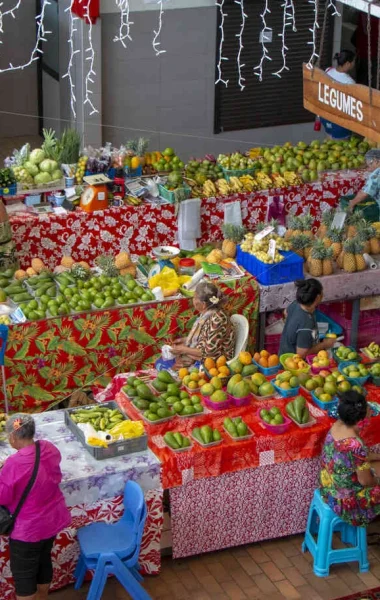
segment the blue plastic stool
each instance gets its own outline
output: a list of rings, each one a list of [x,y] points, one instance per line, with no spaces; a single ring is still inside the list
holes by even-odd
[[[100,600],[108,575],[112,574],[116,576],[119,581],[134,600],[151,600],[151,598],[140,584],[143,579],[139,572],[138,557],[147,513],[147,509],[142,490],[134,481],[127,481],[124,492],[124,513],[121,519],[115,524],[95,523],[78,530],[78,539],[81,551],[75,574],[76,581],[74,589],[79,589],[83,582],[87,570],[94,570],[94,576],[86,600]]]
[[[359,561],[359,568],[360,572],[369,572],[369,566],[367,548],[366,528],[353,526],[342,521],[336,513],[324,502],[318,489],[316,489],[310,507],[304,541],[302,545],[302,552],[309,550],[314,559],[314,572],[316,576],[323,577],[329,575],[330,565],[356,561]],[[351,547],[340,549],[332,549],[332,543],[333,533],[340,531],[342,541],[346,544],[351,544]]]

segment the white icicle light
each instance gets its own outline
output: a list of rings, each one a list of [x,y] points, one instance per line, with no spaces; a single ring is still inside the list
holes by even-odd
[[[294,5],[293,0],[286,0],[282,6],[283,10],[283,24],[282,33],[278,34],[282,41],[282,53],[283,63],[281,68],[276,72],[271,73],[280,78],[282,72],[289,69],[286,64],[286,55],[288,48],[285,43],[286,33],[286,28],[292,25],[292,31],[296,33],[295,16],[295,9]]]
[[[120,42],[125,49],[127,47],[125,40],[132,41],[132,37],[130,35],[130,29],[134,22],[130,20],[130,7],[129,0],[116,0],[116,4],[120,11],[120,23],[119,34],[114,37],[114,42]]]
[[[14,18],[16,18],[14,13],[17,11],[21,4],[21,0],[18,0],[16,4],[10,9],[6,11],[2,12],[2,9],[3,3],[0,3],[0,34],[4,34],[3,27],[3,20],[6,16],[10,15]],[[2,42],[0,38],[0,40],[0,45]]]
[[[89,11],[91,0],[87,0],[87,2],[84,14],[85,19],[89,22],[88,37],[88,41],[89,45],[85,52],[90,54],[86,57],[86,61],[90,62],[85,79],[85,96],[84,105],[88,105],[90,112],[90,116],[94,114],[99,112],[93,103],[90,96],[94,93],[92,91],[90,88],[90,83],[93,84],[94,82],[93,76],[96,76],[96,72],[94,70],[95,57],[95,53],[92,40],[92,22]]]
[[[246,13],[244,11],[244,0],[235,0],[235,3],[239,5],[241,10],[241,23],[240,32],[235,36],[239,38],[239,49],[237,57],[238,75],[238,83],[241,91],[243,91],[245,87],[244,83],[245,79],[242,75],[242,68],[246,65],[241,63],[241,55],[243,48],[243,41],[242,41],[245,25],[245,21],[247,17]]]
[[[161,50],[159,49],[160,43],[158,40],[160,36],[162,28],[163,16],[164,11],[163,8],[163,1],[165,0],[157,0],[157,4],[159,5],[159,25],[157,30],[158,31],[154,30],[154,34],[153,43],[152,41],[153,48],[157,57],[161,54],[166,52],[166,50]]]
[[[223,79],[222,74],[222,61],[226,61],[229,59],[223,56],[224,34],[224,25],[225,17],[228,17],[227,13],[224,13],[224,4],[225,0],[220,0],[220,2],[216,1],[216,6],[220,7],[219,8],[220,16],[220,26],[219,24],[220,33],[219,54],[217,67],[218,73],[218,77],[214,84],[223,83],[227,88],[228,84],[228,80]]]
[[[41,13],[35,17],[37,24],[37,31],[36,42],[29,59],[25,64],[15,66],[10,62],[8,67],[4,69],[0,69],[0,74],[6,72],[22,70],[30,66],[34,61],[39,60],[40,56],[43,52],[39,47],[40,43],[47,41],[45,36],[51,34],[52,32],[46,30],[44,26],[45,12],[46,7],[52,3],[48,0],[42,0]],[[8,12],[15,18],[13,13],[20,4],[19,3],[12,9]],[[2,13],[2,18],[3,18],[6,13]]]
[[[340,17],[341,15],[337,9],[335,0],[330,0],[328,5],[327,10],[330,9],[332,10],[332,16],[338,16]]]
[[[74,58],[76,54],[80,53],[80,50],[74,50],[74,34],[78,31],[75,27],[75,22],[79,19],[73,14],[72,9],[75,0],[71,0],[69,7],[65,9],[65,12],[69,12],[70,20],[70,24],[69,28],[70,34],[68,41],[70,52],[69,61],[66,73],[61,78],[68,78],[70,89],[70,103],[72,115],[76,120],[76,105],[75,86],[73,78],[72,70],[74,65]]]
[[[313,28],[308,29],[312,34],[312,41],[308,42],[308,45],[312,45],[312,53],[308,63],[307,64],[307,69],[313,69],[314,63],[314,59],[320,58],[316,51],[317,35],[317,30],[319,29],[318,18],[318,0],[308,0],[308,2],[314,6],[314,19]]]
[[[272,60],[269,55],[265,44],[266,40],[265,36],[266,32],[270,30],[266,23],[266,16],[271,13],[269,6],[269,0],[265,0],[265,5],[263,13],[261,15],[263,26],[261,33],[262,57],[258,66],[254,67],[254,71],[259,71],[254,73],[258,77],[260,82],[262,81],[263,71],[263,64],[265,60]]]

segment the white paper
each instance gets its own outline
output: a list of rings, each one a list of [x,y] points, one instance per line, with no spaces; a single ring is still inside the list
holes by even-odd
[[[269,226],[267,227],[255,235],[254,238],[256,241],[260,241],[261,240],[268,235],[274,231],[274,227],[273,226]]]
[[[241,205],[240,201],[235,201],[224,204],[224,225],[230,224],[235,225],[241,227],[242,225],[242,218]]]
[[[268,254],[268,256],[272,259],[274,259],[276,250],[276,241],[272,239],[272,240],[269,241]]]
[[[53,210],[55,214],[59,215],[63,215],[67,214],[67,210],[65,208],[61,207],[53,207]]]

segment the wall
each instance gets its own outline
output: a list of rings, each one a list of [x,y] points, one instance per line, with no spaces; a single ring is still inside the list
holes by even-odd
[[[7,115],[1,114],[1,110],[25,114],[38,114],[37,89],[37,73],[36,62],[29,67],[21,71],[5,73],[0,74],[0,137],[9,137],[38,135],[38,120],[33,118]],[[13,19],[10,15],[4,17],[3,26],[4,33],[1,37],[3,43],[0,46],[0,67],[5,69],[11,61],[14,66],[27,62],[35,43],[35,1],[30,0],[22,2],[17,12],[17,19]],[[3,0],[2,13],[16,4],[14,0]]]

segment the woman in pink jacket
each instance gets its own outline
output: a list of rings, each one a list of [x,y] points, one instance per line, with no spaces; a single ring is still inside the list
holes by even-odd
[[[34,468],[36,456],[36,444],[39,444],[40,458],[35,482],[22,507],[10,536],[10,560],[17,598],[24,600],[43,600],[47,598],[53,575],[51,552],[56,535],[70,524],[71,518],[59,486],[62,478],[60,467],[61,455],[57,448],[48,441],[34,442],[35,422],[30,415],[14,415],[7,422],[6,429],[10,444],[17,452],[7,459],[0,473],[0,505],[4,506],[13,514],[23,493],[29,482]]]

